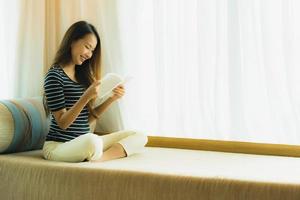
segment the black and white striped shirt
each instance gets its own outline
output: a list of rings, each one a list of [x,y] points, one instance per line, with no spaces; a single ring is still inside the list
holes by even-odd
[[[44,83],[44,87],[47,103],[50,111],[53,112],[66,108],[67,110],[71,108],[79,99],[82,95],[86,89],[83,85],[73,81],[69,77],[63,70],[60,66],[52,66],[49,70],[45,77]],[[85,106],[73,123],[65,130],[61,129],[58,125],[53,115],[51,113],[51,118],[50,129],[48,134],[45,141],[53,141],[64,142],[69,141],[81,135],[88,133],[90,129],[88,121],[89,112],[87,106]]]

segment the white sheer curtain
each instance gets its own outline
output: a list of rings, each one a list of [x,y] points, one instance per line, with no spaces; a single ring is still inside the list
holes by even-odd
[[[0,36],[0,58],[1,62],[0,71],[0,98],[4,99],[24,97],[40,96],[43,77],[44,38],[44,1],[28,0],[24,1],[18,0],[13,0],[11,1],[0,1],[0,21],[1,25]]]
[[[135,77],[127,86],[127,94],[120,103],[125,127],[142,129],[153,135],[246,141],[294,144],[300,144],[300,55],[300,2],[296,0],[188,0],[156,0],[150,1],[133,0],[131,1],[119,1],[118,8],[122,50],[122,67],[126,68],[126,73]]]
[[[15,88],[15,81],[12,81],[16,72],[16,55],[15,51],[17,47],[17,42],[16,42],[18,26],[19,22],[19,5],[17,0],[13,0],[8,2],[6,1],[0,1],[0,45],[1,43],[0,52],[0,59],[1,63],[0,68],[0,78],[1,82],[0,87],[0,98],[8,98],[14,95],[15,91],[11,88]]]
[[[104,114],[100,122],[102,130],[113,131],[124,129],[138,129],[153,135],[261,142],[296,144],[300,144],[300,67],[300,24],[300,2],[296,0],[146,0],[63,0],[59,1],[43,0],[14,0],[10,1],[0,1],[1,20],[0,39],[1,46],[0,51],[0,80],[1,98],[40,96],[44,69],[48,67],[64,32],[76,20],[87,20],[94,24],[100,32],[102,41],[104,73],[114,72],[135,77],[126,86],[127,94]]]

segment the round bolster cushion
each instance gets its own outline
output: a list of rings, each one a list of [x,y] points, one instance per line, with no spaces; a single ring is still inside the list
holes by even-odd
[[[0,153],[11,153],[18,152],[41,149],[42,148],[47,134],[49,129],[49,119],[46,115],[43,105],[42,97],[36,97],[38,98],[18,99],[4,100],[0,100]]]

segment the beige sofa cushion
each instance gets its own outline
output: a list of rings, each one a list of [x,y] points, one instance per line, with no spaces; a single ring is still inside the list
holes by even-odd
[[[80,163],[67,163],[44,160],[40,151],[34,151],[3,155],[0,155],[0,197],[4,199],[26,199],[30,200],[41,199],[46,200],[50,199],[75,200],[89,199],[116,200],[193,200],[205,199],[228,200],[234,199],[248,200],[277,200],[282,199],[293,200],[300,199],[300,159],[291,157],[268,156],[191,150],[164,148],[146,147],[144,152],[130,157],[99,163],[84,162]]]

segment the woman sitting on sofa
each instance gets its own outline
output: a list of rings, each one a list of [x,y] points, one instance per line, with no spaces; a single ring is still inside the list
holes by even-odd
[[[129,156],[142,150],[147,142],[147,136],[139,132],[131,131],[120,131],[101,136],[99,136],[90,132],[90,125],[114,102],[122,97],[125,91],[122,84],[113,90],[113,95],[100,105],[96,107],[92,107],[99,91],[100,80],[100,65],[101,49],[100,38],[94,26],[84,21],[80,21],[75,23],[69,28],[65,34],[55,57],[53,64],[46,75],[44,83],[45,99],[45,104],[51,115],[51,120],[50,129],[43,147],[43,154],[45,159],[57,161],[74,162],[88,161],[99,162]]]

